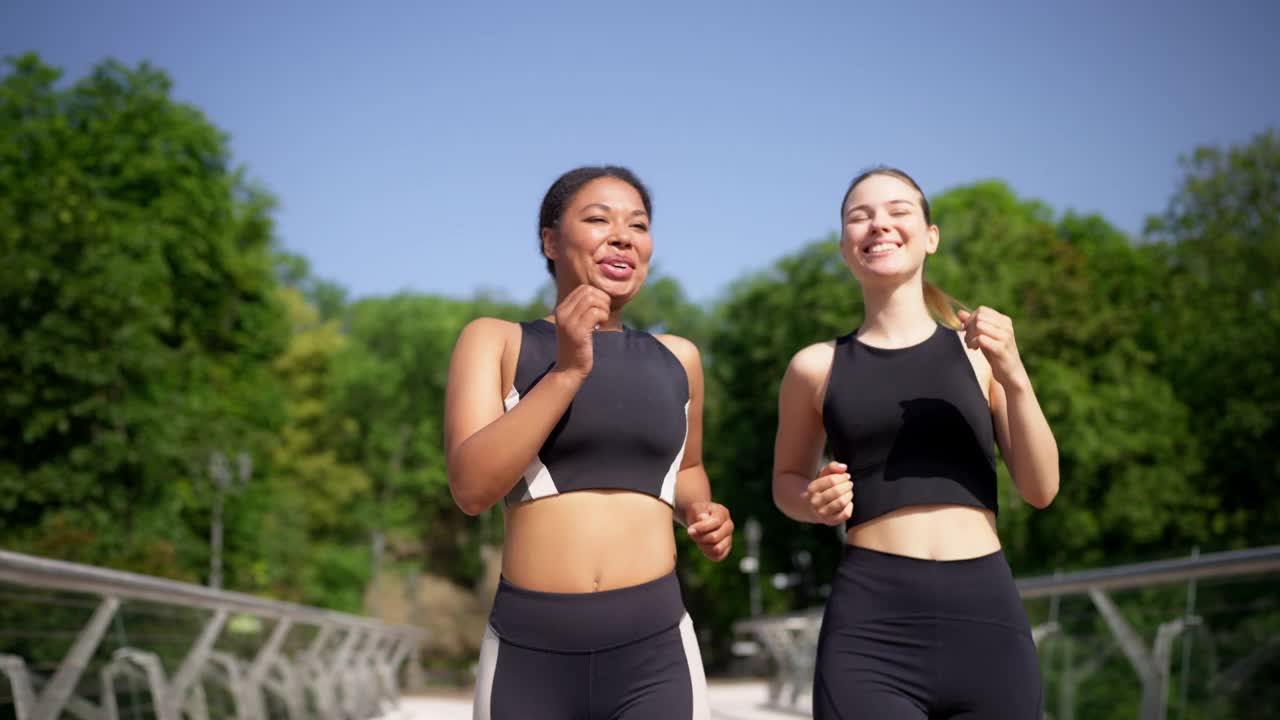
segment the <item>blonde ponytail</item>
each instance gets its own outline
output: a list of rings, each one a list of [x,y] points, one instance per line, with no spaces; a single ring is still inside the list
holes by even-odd
[[[961,328],[962,324],[955,311],[957,307],[965,309],[963,305],[926,279],[923,283],[923,293],[926,306],[935,319],[940,323],[952,329],[957,330]]]

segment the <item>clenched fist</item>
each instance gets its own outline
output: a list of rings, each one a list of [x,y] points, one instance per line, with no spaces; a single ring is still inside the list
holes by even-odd
[[[804,495],[821,523],[832,526],[838,525],[851,518],[853,510],[853,484],[845,464],[832,461],[821,470],[817,478],[808,485]]]
[[[991,367],[994,379],[1006,388],[1025,380],[1026,374],[1017,348],[1012,319],[986,306],[981,306],[971,312],[959,309],[957,316],[963,324],[964,340],[967,346],[981,351]]]
[[[557,335],[557,354],[556,369],[575,373],[584,378],[590,373],[593,365],[593,334],[596,328],[608,320],[612,301],[608,294],[598,288],[584,284],[574,289],[559,303],[554,312]]]

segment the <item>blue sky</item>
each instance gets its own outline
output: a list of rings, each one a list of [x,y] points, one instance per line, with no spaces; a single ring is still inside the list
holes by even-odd
[[[1179,176],[1177,157],[1199,145],[1243,142],[1268,126],[1279,127],[1280,3],[1253,0],[1041,3],[998,2],[830,3],[774,2],[518,3],[148,2],[0,1],[0,54],[34,50],[75,78],[108,56],[133,64],[147,59],[172,75],[177,97],[198,106],[229,135],[236,160],[279,198],[278,229],[285,246],[308,257],[315,271],[366,297],[406,290],[466,296],[483,287],[525,301],[547,280],[536,252],[536,213],[542,194],[558,173],[583,163],[617,163],[632,167],[654,191],[655,263],[700,301],[717,297],[728,284],[836,228],[838,202],[848,180],[867,164],[890,163],[912,172],[930,194],[979,179],[998,178],[1059,210],[1096,212],[1136,234],[1146,215],[1163,210]]]

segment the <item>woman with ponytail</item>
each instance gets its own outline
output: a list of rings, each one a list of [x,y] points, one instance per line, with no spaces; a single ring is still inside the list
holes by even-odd
[[[866,314],[860,328],[838,339],[805,347],[792,358],[781,384],[773,479],[774,501],[783,512],[797,521],[846,526],[846,545],[825,611],[818,648],[813,703],[816,720],[860,718],[1039,718],[1041,689],[1037,658],[1028,623],[996,532],[997,495],[994,445],[999,445],[1019,494],[1031,505],[1043,509],[1055,498],[1059,483],[1057,446],[1019,355],[1012,320],[991,308],[957,309],[954,300],[924,280],[925,259],[939,248],[940,230],[931,221],[928,202],[916,182],[900,170],[879,166],[853,180],[841,205],[841,254],[862,288]],[[826,440],[832,461],[817,469]]]

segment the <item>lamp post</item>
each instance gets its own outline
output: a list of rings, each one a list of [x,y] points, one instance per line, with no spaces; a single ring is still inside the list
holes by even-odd
[[[253,464],[252,459],[247,453],[241,452],[236,455],[236,473],[233,475],[228,459],[224,453],[215,450],[210,453],[208,472],[214,488],[214,495],[210,533],[211,556],[210,562],[209,588],[220,589],[222,585],[223,507],[226,494],[232,490],[247,483],[252,474]]]
[[[744,533],[747,543],[747,552],[739,564],[739,570],[748,576],[750,612],[753,618],[762,614],[762,604],[759,585],[759,574],[760,570],[759,555],[759,548],[762,531],[759,521],[754,517],[749,517],[745,524]]]

